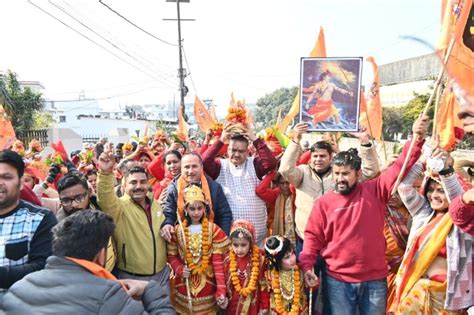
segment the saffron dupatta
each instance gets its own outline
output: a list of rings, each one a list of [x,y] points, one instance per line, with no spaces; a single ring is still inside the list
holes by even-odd
[[[104,268],[98,265],[97,264],[87,260],[69,257],[64,257],[64,258],[74,262],[90,272],[95,276],[108,280],[114,281],[120,283],[120,284],[125,291],[127,291],[127,290],[126,286],[113,275],[108,271]]]
[[[183,221],[184,219],[184,208],[185,204],[184,199],[184,191],[186,187],[189,183],[184,180],[183,176],[179,176],[177,183],[177,194],[178,192],[177,201],[177,210],[178,214]],[[210,190],[207,179],[205,175],[201,175],[201,188],[205,196],[206,202],[210,209],[210,214],[209,212],[208,218],[210,222],[214,222],[214,213],[212,204],[212,200]]]
[[[406,254],[403,260],[397,275],[396,284],[397,282],[397,290],[396,301],[399,303],[410,291],[415,284],[426,272],[438,254],[441,248],[445,245],[447,237],[453,225],[452,220],[448,213],[447,213],[442,216],[435,218],[423,229],[416,235],[413,245]]]

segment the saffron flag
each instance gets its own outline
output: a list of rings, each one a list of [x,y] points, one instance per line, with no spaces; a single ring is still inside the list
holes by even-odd
[[[54,151],[62,158],[63,162],[67,160],[68,160],[68,154],[62,142],[62,140],[58,140],[56,143],[52,143],[51,146]]]
[[[214,123],[214,120],[211,115],[207,110],[206,108],[199,98],[196,95],[194,105],[194,115],[197,123],[200,129],[205,133],[207,133],[212,127]]]
[[[474,95],[474,13],[473,0],[444,0],[442,3],[442,28],[440,38],[438,44],[438,52],[443,56],[451,41],[454,40],[454,45],[450,57],[446,66],[448,75],[453,79],[457,81],[460,86],[469,95]]]
[[[283,119],[280,125],[279,130],[281,132],[285,132],[287,128],[296,115],[300,112],[300,97],[299,90],[287,115]],[[325,37],[323,28],[321,25],[317,41],[311,52],[309,57],[326,57]]]
[[[368,94],[368,101],[366,107],[366,112],[365,119],[371,120],[367,124],[369,128],[369,132],[374,139],[381,140],[382,138],[382,108],[379,91],[380,85],[378,66],[375,62],[374,58],[370,56],[366,60],[372,64],[374,78]],[[360,102],[363,104],[363,101]]]
[[[13,143],[16,138],[15,132],[12,125],[10,120],[2,105],[0,103],[0,150],[6,149],[10,147]]]
[[[176,136],[183,142],[187,142],[189,137],[188,132],[187,126],[184,117],[184,107],[182,106],[181,105],[178,111],[178,127],[176,132]]]
[[[440,104],[438,113],[436,117],[437,133],[439,136],[439,146],[445,150],[450,151],[454,149],[456,145],[456,140],[455,129],[462,126],[461,122],[457,114],[460,109],[453,92],[451,88],[447,88],[444,93]]]

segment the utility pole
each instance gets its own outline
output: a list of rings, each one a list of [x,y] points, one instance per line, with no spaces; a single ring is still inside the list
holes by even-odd
[[[166,0],[166,2],[177,2],[177,19],[162,19],[165,21],[178,21],[178,39],[179,59],[179,63],[178,76],[180,80],[179,86],[180,96],[180,105],[178,109],[178,113],[181,109],[186,122],[188,120],[185,114],[185,104],[184,99],[187,94],[189,90],[187,86],[185,85],[184,80],[187,75],[186,69],[184,67],[183,69],[182,50],[181,25],[181,21],[195,21],[195,19],[181,19],[180,14],[180,2],[190,3],[190,0]]]

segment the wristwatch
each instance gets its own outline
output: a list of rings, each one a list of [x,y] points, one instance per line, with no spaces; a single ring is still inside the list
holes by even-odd
[[[49,187],[47,182],[42,182],[42,184],[41,184],[44,189],[48,189]]]

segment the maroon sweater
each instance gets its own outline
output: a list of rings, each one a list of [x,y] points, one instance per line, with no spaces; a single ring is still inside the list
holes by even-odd
[[[383,231],[386,205],[389,199],[392,188],[400,171],[410,143],[406,143],[403,152],[393,165],[387,169],[377,178],[358,184],[350,194],[342,195],[335,192],[329,192],[318,199],[315,203],[305,230],[305,238],[302,252],[300,253],[299,260],[301,267],[304,272],[312,268],[316,260],[317,255],[321,255],[325,261],[328,274],[332,277],[340,281],[355,283],[381,279],[387,276],[388,268],[385,258],[386,243]],[[420,157],[423,140],[415,144],[407,166],[408,171]]]
[[[462,199],[462,195],[460,195],[452,201],[452,202],[449,206],[449,213],[455,225],[459,226],[463,231],[469,234],[474,236],[474,204],[465,204]]]

